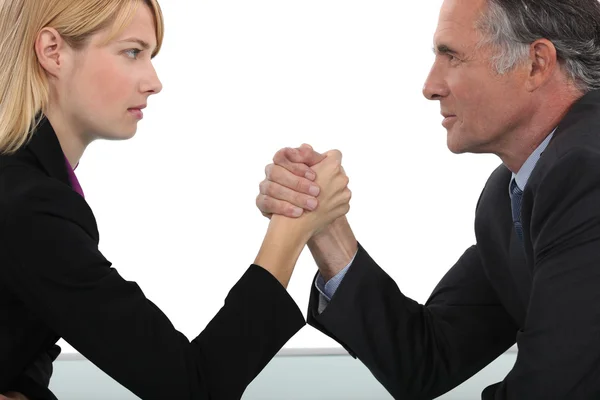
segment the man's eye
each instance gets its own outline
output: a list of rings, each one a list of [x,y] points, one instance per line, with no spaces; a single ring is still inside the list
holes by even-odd
[[[455,64],[460,62],[460,59],[454,55],[448,53],[447,55],[449,62]]]

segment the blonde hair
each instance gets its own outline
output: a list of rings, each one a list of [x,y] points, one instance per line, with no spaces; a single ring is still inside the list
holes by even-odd
[[[74,49],[83,49],[94,33],[110,28],[107,43],[120,34],[131,21],[139,5],[148,5],[153,12],[155,21],[157,46],[152,56],[157,55],[163,42],[164,24],[161,8],[156,0],[0,0],[0,69],[0,154],[11,154],[26,144],[42,117],[42,113],[49,101],[49,86],[46,73],[38,61],[34,46],[39,32],[45,27],[51,27],[57,30],[63,39]]]

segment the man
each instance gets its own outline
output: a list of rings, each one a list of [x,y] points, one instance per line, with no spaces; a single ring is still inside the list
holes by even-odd
[[[469,247],[439,283],[424,306],[404,296],[392,280],[357,242],[345,217],[338,220],[311,239],[309,247],[319,268],[311,296],[307,321],[342,344],[354,356],[359,358],[396,399],[430,399],[445,393],[475,374],[516,342],[519,350],[515,365],[503,381],[485,388],[482,399],[600,399],[600,90],[600,3],[596,0],[444,0],[434,38],[435,60],[422,92],[429,100],[439,100],[449,149],[455,153],[494,153],[503,161],[488,179],[477,206],[475,227],[476,245]],[[257,205],[264,215],[283,214],[293,217],[311,208],[306,201],[319,199],[308,191],[313,177],[310,168],[322,158],[307,145],[297,149],[284,149],[277,153],[260,188]]]

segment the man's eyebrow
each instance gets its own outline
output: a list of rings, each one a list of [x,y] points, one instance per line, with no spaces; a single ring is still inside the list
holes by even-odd
[[[125,42],[130,42],[137,43],[145,50],[146,50],[150,49],[150,45],[145,41],[138,38],[132,38],[129,38],[117,41],[120,43]]]
[[[435,55],[440,54],[445,54],[458,55],[459,53],[448,46],[449,45],[443,44],[439,44],[433,48],[432,49]]]

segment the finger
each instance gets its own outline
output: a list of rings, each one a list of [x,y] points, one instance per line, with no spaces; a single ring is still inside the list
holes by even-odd
[[[342,152],[336,149],[332,149],[334,150],[330,150],[325,153],[328,157],[331,157],[341,162],[342,160]]]
[[[300,162],[291,161],[289,152],[293,152],[294,149],[286,148],[287,149],[282,149],[276,153],[273,159],[274,164],[282,167],[286,169],[295,175],[301,177],[305,177],[306,179],[313,180],[317,177],[315,173],[308,164]]]
[[[264,180],[259,186],[260,194],[265,195],[274,199],[283,201],[307,210],[312,211],[317,207],[318,203],[315,197],[300,193],[272,181]]]
[[[299,147],[301,148],[306,147],[312,150],[314,148],[309,144],[304,143]]]
[[[301,193],[315,197],[319,195],[320,191],[319,186],[310,180],[293,174],[288,170],[280,166],[274,164],[270,164],[265,171],[266,175],[266,181],[271,181],[300,193]]]
[[[287,149],[286,153],[290,161],[296,163],[301,163],[311,167],[317,164],[326,158],[326,156],[315,151],[309,146],[303,146],[293,149]]]
[[[345,203],[349,203],[352,198],[352,191],[348,188],[347,188],[343,191],[342,196],[343,194],[343,200]]]
[[[256,204],[259,209],[264,214],[278,215],[282,215],[293,218],[297,218],[303,214],[304,210],[289,203],[275,199],[271,197],[264,195],[259,195],[256,200]]]

